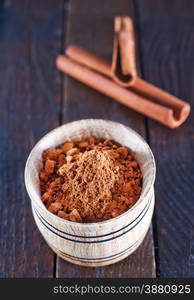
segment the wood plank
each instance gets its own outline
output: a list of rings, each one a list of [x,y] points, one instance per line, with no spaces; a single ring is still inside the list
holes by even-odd
[[[113,20],[115,15],[130,15],[132,12],[132,2],[124,0],[119,1],[115,0],[97,1],[84,0],[69,1],[67,30],[65,38],[65,45],[74,44],[81,46],[106,59],[111,61],[113,37]],[[89,118],[98,118],[109,119],[121,122],[133,128],[143,135],[145,134],[144,127],[144,118],[135,112],[113,101],[76,81],[64,75],[63,122],[66,122],[78,119]],[[108,267],[90,268],[75,266],[62,260],[57,258],[57,268],[56,276],[59,277],[146,277],[155,277],[155,272],[152,245],[152,237],[150,230],[143,245],[132,256],[117,264]]]
[[[194,224],[194,195],[193,190],[194,150],[194,92],[193,79],[194,75],[193,62],[193,54],[194,42],[192,35],[194,24],[194,3],[192,0],[184,1],[179,0],[173,1],[152,0],[144,1],[137,0],[136,3],[139,19],[139,24],[141,35],[142,71],[145,79],[165,89],[178,97],[190,102],[192,109],[191,115],[184,125],[174,130],[171,130],[153,121],[149,120],[148,124],[150,136],[150,143],[155,155],[157,166],[156,197],[156,222],[158,235],[159,259],[158,263],[159,271],[161,277],[193,277],[194,273],[194,238],[193,234]]]
[[[32,218],[30,202],[25,189],[23,175],[25,163],[30,150],[38,139],[47,132],[59,124],[60,100],[60,79],[55,67],[55,58],[61,47],[62,9],[63,1],[57,1],[51,0],[45,1],[19,1],[5,1],[1,3],[0,18],[1,27],[0,36],[0,46],[1,50],[0,63],[0,99],[1,103],[0,118],[0,139],[1,143],[0,152],[1,161],[0,166],[1,179],[0,184],[1,195],[0,208],[0,277],[52,277],[54,269],[54,255],[42,238]]]

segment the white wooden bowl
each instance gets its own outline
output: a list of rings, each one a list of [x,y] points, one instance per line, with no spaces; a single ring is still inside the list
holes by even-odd
[[[53,130],[46,135],[35,145],[30,154],[26,164],[25,173],[25,182],[28,193],[31,199],[32,210],[35,221],[41,233],[48,244],[59,256],[68,261],[77,264],[87,266],[99,266],[111,264],[123,259],[135,251],[142,242],[147,232],[150,225],[154,207],[154,198],[155,164],[154,158],[150,148],[141,136],[131,129],[119,123],[103,120],[91,119],[72,122],[59,127]],[[121,215],[106,221],[94,223],[81,223],[65,220],[49,212],[41,201],[39,186],[39,179],[38,175],[39,171],[42,166],[42,152],[48,148],[57,146],[68,140],[81,140],[89,137],[94,136],[107,139],[112,139],[120,144],[129,148],[139,163],[143,174],[143,186],[141,195],[138,201],[127,211]]]

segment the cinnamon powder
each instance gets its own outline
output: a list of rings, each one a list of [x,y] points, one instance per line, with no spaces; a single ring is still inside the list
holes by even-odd
[[[48,149],[43,152],[43,167],[39,174],[40,180],[41,198],[49,211],[67,220],[79,222],[96,222],[106,220],[118,216],[128,209],[136,202],[140,195],[142,188],[142,174],[139,166],[137,162],[126,147],[122,147],[114,142],[109,140],[101,140],[93,137],[89,139],[81,142],[67,142],[56,148]]]

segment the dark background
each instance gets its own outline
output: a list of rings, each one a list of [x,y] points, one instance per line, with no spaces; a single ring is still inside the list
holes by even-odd
[[[55,65],[55,59],[58,53],[63,52],[66,46],[72,43],[79,45],[110,61],[112,49],[113,31],[113,19],[115,15],[129,15],[133,13],[138,43],[138,62],[140,75],[147,80],[194,105],[194,0],[188,0],[118,0],[32,0],[0,0],[0,177],[0,277],[194,277],[194,130],[193,109],[188,120],[179,128],[171,130],[121,105],[57,71]],[[91,117],[115,120],[132,127],[147,139],[154,153],[157,165],[156,196],[156,206],[152,226],[144,242],[135,253],[123,261],[111,266],[94,268],[78,267],[61,260],[50,250],[42,238],[32,218],[30,202],[24,186],[23,173],[26,160],[31,148],[44,134],[61,124],[74,120]]]

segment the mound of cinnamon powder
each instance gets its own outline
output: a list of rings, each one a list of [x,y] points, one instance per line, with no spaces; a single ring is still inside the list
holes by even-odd
[[[106,220],[118,216],[128,209],[136,202],[140,195],[142,188],[142,174],[139,166],[137,162],[126,147],[122,147],[114,142],[109,140],[101,140],[93,137],[87,140],[79,142],[67,142],[56,148],[48,149],[43,152],[43,167],[39,174],[41,193],[41,198],[49,211],[67,220],[79,222],[96,222]]]

